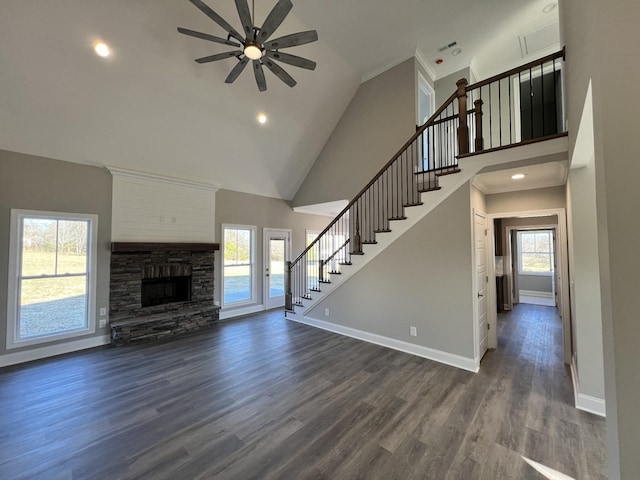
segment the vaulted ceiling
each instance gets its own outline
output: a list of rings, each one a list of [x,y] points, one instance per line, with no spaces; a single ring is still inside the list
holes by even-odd
[[[490,75],[523,62],[520,36],[557,22],[557,10],[544,14],[543,9],[551,0],[378,0],[294,0],[294,8],[275,36],[316,28],[321,40],[290,51],[318,62],[315,72],[283,66],[299,83],[292,90],[267,71],[268,91],[259,93],[249,68],[230,86],[223,81],[236,62],[234,58],[204,65],[195,64],[195,58],[226,51],[226,47],[178,34],[175,27],[180,26],[225,37],[224,32],[186,0],[0,0],[0,148],[91,165],[112,166],[213,183],[229,189],[288,199],[294,195],[362,80],[417,53],[437,78],[472,63],[481,76]],[[241,27],[233,0],[204,0],[234,27]],[[276,1],[255,0],[256,24],[260,24]],[[96,56],[91,48],[98,39],[109,43],[113,53],[107,60]],[[437,49],[454,41],[461,50],[457,57]],[[532,59],[557,47],[557,41],[552,45],[535,45]],[[255,118],[260,111],[269,115],[266,125],[259,125]],[[437,57],[445,61],[436,66]]]

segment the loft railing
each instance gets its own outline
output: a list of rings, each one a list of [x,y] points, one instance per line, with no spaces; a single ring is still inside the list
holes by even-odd
[[[565,132],[562,87],[562,72],[564,51],[560,51],[517,68],[465,87],[469,108],[467,118],[470,135],[469,154],[513,146],[519,144],[542,140]]]
[[[559,52],[469,86],[465,79],[457,81],[457,89],[377,174],[295,260],[287,263],[285,286],[285,308],[291,311],[305,299],[312,299],[312,292],[318,292],[323,283],[329,283],[332,275],[340,274],[343,266],[351,264],[351,255],[362,255],[362,245],[376,243],[376,233],[389,232],[392,221],[405,219],[404,208],[421,204],[421,193],[439,188],[437,180],[439,176],[458,171],[458,158],[485,151],[548,138],[563,131],[562,93],[560,76],[563,52]]]

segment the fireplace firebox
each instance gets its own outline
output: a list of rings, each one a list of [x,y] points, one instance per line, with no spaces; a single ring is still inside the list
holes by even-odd
[[[147,307],[178,302],[186,302],[191,300],[191,276],[174,276],[172,277],[164,277],[158,278],[142,279],[141,288],[141,307]]]

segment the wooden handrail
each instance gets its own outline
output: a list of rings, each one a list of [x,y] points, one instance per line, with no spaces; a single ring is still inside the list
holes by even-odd
[[[468,92],[474,90],[516,74],[559,58],[564,58],[565,53],[563,48],[563,50],[554,53],[533,61],[521,66],[512,69],[476,83],[466,86],[465,90]]]

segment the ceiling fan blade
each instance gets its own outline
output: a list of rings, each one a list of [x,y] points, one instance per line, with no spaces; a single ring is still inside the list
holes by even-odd
[[[236,50],[234,51],[226,52],[209,56],[204,57],[196,59],[195,61],[200,64],[207,63],[224,59],[232,57],[236,57],[244,53],[240,50]]]
[[[280,25],[293,6],[292,2],[289,0],[279,0],[278,2],[271,11],[265,20],[259,32],[257,40],[261,43],[264,43]]]
[[[316,67],[316,62],[309,60],[305,58],[293,55],[288,54],[283,52],[266,50],[266,56],[267,56],[281,62],[294,66],[310,70],[314,70]]]
[[[318,40],[318,36],[317,31],[313,30],[300,32],[284,36],[265,43],[264,47],[269,50],[273,50],[306,44],[313,42]]]
[[[289,74],[273,61],[268,58],[263,60],[263,63],[279,78],[286,84],[291,87],[294,87],[297,83]]]
[[[202,39],[217,43],[238,47],[241,45],[226,39],[207,34],[179,27],[178,26],[178,32],[183,34]]]
[[[246,66],[249,60],[247,57],[243,57],[238,63],[232,70],[228,76],[225,81],[225,83],[233,83],[244,69]]]
[[[254,60],[253,62],[254,72],[259,91],[266,91],[267,87],[263,69],[261,64],[259,60]]]
[[[189,1],[204,13],[232,36],[241,42],[244,42],[244,38],[228,23],[201,0],[191,0]]]
[[[248,38],[253,38],[253,25],[249,8],[247,0],[235,0],[236,7],[242,24],[244,29],[245,36]]]

